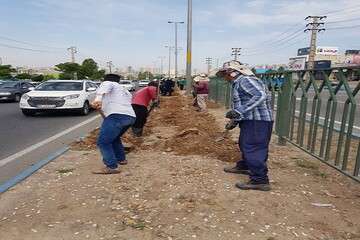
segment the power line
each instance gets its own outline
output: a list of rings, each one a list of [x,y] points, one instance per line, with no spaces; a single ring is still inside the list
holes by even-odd
[[[37,44],[34,44],[29,42],[21,41],[11,38],[3,36],[0,36],[0,39],[7,40],[5,41],[10,41],[22,44],[38,47],[43,48],[56,49],[60,50],[64,50],[65,48],[54,47]]]
[[[357,11],[358,9],[356,8],[360,8],[360,5],[356,5],[346,8],[343,9],[330,11],[322,13],[322,15],[338,15],[333,13],[336,13],[345,12],[349,10],[351,11],[349,12]]]
[[[276,38],[261,42],[257,43],[257,45],[262,45],[270,46],[279,42],[280,41],[286,40],[288,38],[299,32],[302,32],[304,28],[298,29],[294,32],[289,33],[291,34],[287,34],[288,33],[292,30],[293,30],[295,26],[299,26],[301,24],[297,24],[293,25],[289,28],[283,32],[277,35],[276,34]],[[245,49],[251,50],[255,49],[259,49],[259,47],[249,47],[247,48],[242,48]],[[286,36],[279,39],[278,37],[283,36],[285,35],[286,34]]]
[[[275,48],[266,52],[267,54],[271,53],[270,54],[278,51],[284,49],[288,48],[297,44],[301,42],[302,42],[307,39],[306,35],[304,38],[300,39],[299,40],[286,45],[279,46],[278,48]],[[241,55],[246,57],[250,56],[256,56],[265,54],[262,52],[263,53],[258,52],[258,53],[245,54]]]
[[[347,22],[351,22],[355,21],[360,20],[360,18],[351,18],[353,19],[348,19],[336,21],[333,21],[327,22],[327,25],[331,24],[340,23]]]
[[[19,47],[15,46],[2,43],[0,43],[0,46],[8,48],[22,50],[34,52],[45,53],[56,53],[53,51],[41,50],[29,48]]]
[[[297,34],[296,34],[290,38],[285,41],[280,41],[276,44],[274,44],[269,48],[276,48],[281,47],[295,39],[296,39],[300,36],[303,35],[303,29],[300,30],[302,31],[298,31]],[[260,52],[262,53],[264,49],[264,47],[260,48],[259,49],[259,50],[252,51],[248,51],[244,54],[248,56],[254,54],[255,52],[255,55]],[[268,48],[269,46],[265,46],[267,45],[264,46]]]
[[[359,28],[360,26],[360,25],[355,25],[351,26],[345,26],[337,27],[327,28],[327,30],[333,30],[348,29]]]

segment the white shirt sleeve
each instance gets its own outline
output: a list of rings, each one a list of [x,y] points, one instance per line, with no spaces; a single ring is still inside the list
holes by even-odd
[[[102,101],[103,95],[106,94],[107,94],[111,92],[113,88],[113,84],[110,82],[106,82],[108,81],[104,82],[103,82],[97,90],[96,95],[95,101]]]

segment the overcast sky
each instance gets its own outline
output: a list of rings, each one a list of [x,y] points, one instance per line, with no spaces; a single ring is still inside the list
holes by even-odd
[[[60,62],[68,61],[70,57],[66,47],[77,46],[79,53],[76,60],[80,61],[86,57],[94,57],[103,67],[108,60],[112,60],[116,67],[124,67],[130,65],[134,67],[160,65],[159,56],[167,56],[168,52],[163,46],[174,43],[174,28],[167,20],[186,21],[187,1],[183,0],[44,0],[0,0],[0,56],[4,63],[23,66],[52,66]],[[319,34],[318,45],[339,47],[341,51],[360,48],[360,0],[228,0],[224,1],[214,0],[193,0],[193,55],[194,69],[205,70],[205,57],[212,57],[215,66],[218,58],[220,63],[230,58],[231,47],[243,47],[242,61],[251,64],[287,63],[289,57],[295,56],[297,48],[309,46],[309,34],[301,33],[307,23],[304,19],[307,15],[323,14],[329,15],[325,22],[334,22],[325,25],[325,28],[335,28]],[[179,25],[179,46],[184,49],[180,52],[179,62],[181,70],[185,67],[186,33],[186,24]],[[9,48],[10,46],[40,50],[40,52]],[[337,29],[344,27],[353,27],[355,28]]]

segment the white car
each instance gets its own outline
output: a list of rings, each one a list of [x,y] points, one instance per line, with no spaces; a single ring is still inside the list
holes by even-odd
[[[135,91],[135,85],[130,81],[124,80],[122,80],[118,83],[130,92]]]
[[[139,87],[147,87],[150,82],[149,80],[140,80],[139,83]]]
[[[95,99],[96,95],[97,86],[94,82],[85,80],[52,80],[42,83],[33,90],[23,95],[20,101],[20,107],[24,115],[28,116],[32,116],[39,112],[73,110],[83,115],[87,115],[90,110],[90,103]]]

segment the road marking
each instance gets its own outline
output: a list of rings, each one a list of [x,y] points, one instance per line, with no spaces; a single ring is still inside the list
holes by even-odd
[[[345,102],[339,101],[336,103],[345,104]],[[296,98],[297,101],[301,101],[301,98]],[[309,101],[312,101],[312,99],[309,99]]]
[[[0,160],[0,167],[1,167],[25,155],[59,138],[89,123],[96,120],[96,119],[100,118],[100,115],[98,115],[78,124],[59,133],[42,141],[27,148],[23,150],[4,159]]]
[[[358,126],[353,125],[353,129],[359,130],[360,132],[360,127]],[[324,121],[326,119],[323,117],[319,116],[319,120],[320,119]],[[341,125],[342,123],[338,121],[334,121],[336,124]],[[310,113],[306,113],[306,115],[311,117],[312,115]],[[295,113],[300,113],[300,111],[296,110],[295,109]],[[275,107],[274,110],[277,111],[277,107]],[[348,124],[346,124],[346,127],[348,127]]]
[[[353,129],[360,130],[360,127],[353,125]],[[342,123],[338,121],[334,121],[336,124],[341,125]],[[324,120],[325,120],[325,118],[320,116],[319,115],[319,119]],[[306,114],[306,115],[311,117],[312,115],[313,114],[307,113]],[[294,112],[299,113],[301,112],[297,110]],[[346,127],[348,127],[348,124],[346,124]]]

